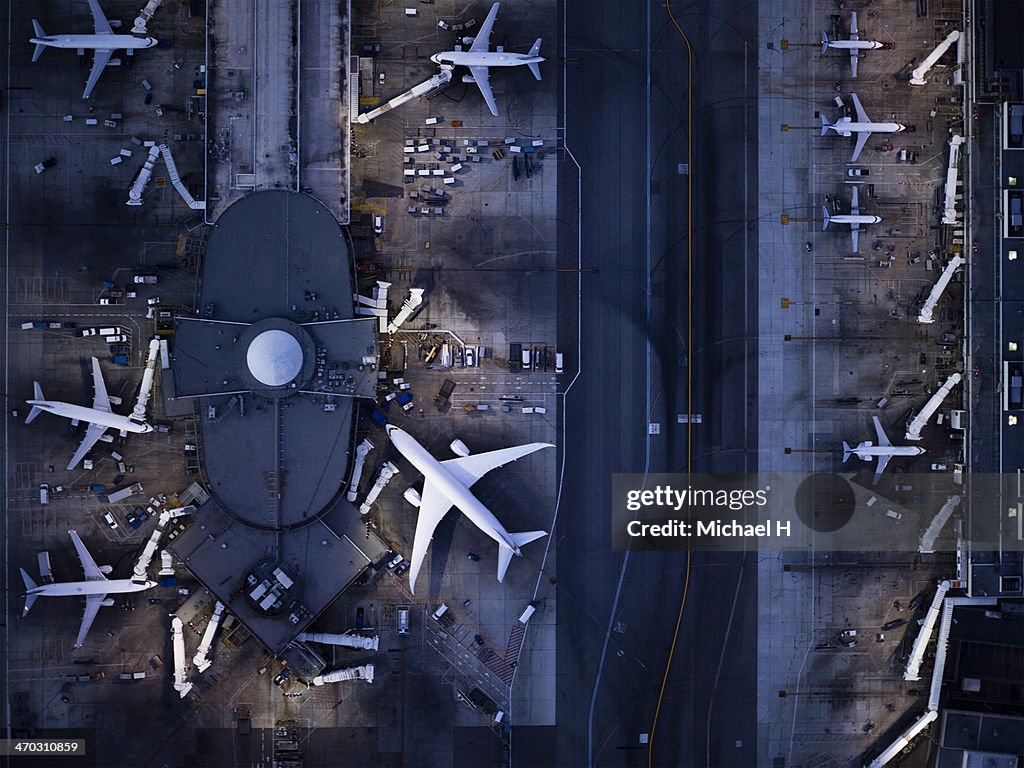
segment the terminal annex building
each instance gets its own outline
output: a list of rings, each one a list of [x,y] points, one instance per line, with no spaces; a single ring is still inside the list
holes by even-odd
[[[233,203],[218,219],[207,244],[196,316],[177,318],[167,409],[180,415],[196,414],[197,446],[211,500],[198,509],[193,523],[171,543],[171,549],[217,599],[272,651],[307,679],[322,670],[324,663],[312,650],[291,641],[347,587],[367,565],[382,558],[388,548],[376,535],[368,536],[357,510],[342,494],[354,438],[352,419],[357,398],[373,398],[376,382],[376,318],[354,319],[352,275],[348,250],[339,223],[322,203],[304,194],[276,190],[255,192]]]

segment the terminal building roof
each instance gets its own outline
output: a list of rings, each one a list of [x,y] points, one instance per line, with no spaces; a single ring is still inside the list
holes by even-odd
[[[376,318],[354,318],[352,274],[348,249],[339,225],[326,208],[310,196],[284,191],[262,191],[237,201],[220,216],[208,240],[197,315],[177,318],[172,354],[173,396],[176,406],[193,403],[200,427],[198,449],[211,499],[172,546],[193,572],[272,650],[279,651],[370,562],[380,558],[387,548],[375,537],[365,537],[357,510],[342,495],[353,444],[352,407],[359,398],[373,398],[376,381]],[[293,587],[268,578],[264,571],[290,574]],[[257,602],[248,593],[269,584]]]

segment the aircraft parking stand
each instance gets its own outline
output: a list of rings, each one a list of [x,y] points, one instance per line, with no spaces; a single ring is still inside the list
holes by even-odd
[[[886,633],[884,642],[874,643],[877,628],[890,619],[910,616],[894,609],[953,568],[948,550],[910,568],[914,552],[870,553],[899,530],[924,532],[938,508],[919,501],[953,489],[950,473],[929,473],[929,462],[962,462],[963,437],[933,424],[925,433],[923,458],[892,460],[877,489],[870,486],[874,466],[853,459],[841,466],[841,441],[875,440],[870,415],[879,413],[895,445],[903,444],[904,413],[919,407],[959,364],[964,329],[960,285],[954,283],[942,298],[938,323],[919,325],[916,310],[949,257],[965,251],[962,227],[936,227],[935,197],[945,178],[949,128],[962,132],[962,87],[951,85],[952,67],[933,68],[926,88],[907,85],[911,60],[919,61],[961,20],[957,2],[928,2],[928,16],[919,18],[906,3],[882,2],[858,11],[862,38],[894,43],[892,50],[869,50],[860,58],[858,78],[851,80],[847,52],[830,50],[824,57],[815,45],[824,29],[835,39],[831,16],[838,15],[845,38],[850,13],[817,3],[776,0],[759,4],[762,63],[759,103],[760,179],[760,462],[762,472],[853,472],[858,519],[873,515],[873,537],[858,551],[831,558],[809,553],[762,560],[759,570],[759,753],[796,765],[812,760],[848,760],[874,744],[868,721],[882,733],[922,706],[922,689],[903,684],[899,659],[907,652],[903,630]],[[873,133],[856,163],[849,163],[855,137],[819,136],[819,113],[834,121],[837,95],[847,104],[854,90],[873,121],[895,120],[916,130],[888,135]],[[859,254],[851,253],[849,227],[834,225],[820,232],[823,195],[833,196],[845,214],[854,182],[860,186],[861,213],[883,216],[882,224],[862,225]],[[834,640],[844,629],[859,629],[860,646],[847,649]],[[913,483],[917,501],[893,486]],[[942,347],[943,334],[955,334],[956,344]],[[945,406],[956,408],[963,393],[958,390]],[[853,168],[867,169],[867,175],[850,176]],[[840,678],[846,695],[834,693]]]

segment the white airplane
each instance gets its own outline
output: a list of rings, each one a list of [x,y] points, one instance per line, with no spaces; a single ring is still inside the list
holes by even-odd
[[[851,30],[849,39],[833,41],[829,39],[827,32],[822,33],[821,55],[825,55],[829,48],[849,50],[852,78],[857,78],[857,71],[859,51],[883,48],[883,43],[875,41],[864,41],[860,40],[857,24],[857,12],[852,12]]]
[[[877,485],[882,474],[889,460],[895,456],[916,456],[926,453],[925,449],[917,446],[893,446],[887,436],[877,416],[872,416],[878,438],[878,446],[874,445],[871,441],[865,441],[851,448],[847,442],[843,441],[843,464],[847,461],[852,454],[864,461],[878,460],[872,485]]]
[[[432,55],[430,59],[444,69],[452,69],[457,66],[464,66],[469,68],[471,74],[463,77],[463,81],[469,83],[475,82],[484,98],[492,115],[498,117],[498,111],[489,82],[489,67],[508,67],[526,65],[537,80],[542,80],[538,65],[545,60],[539,53],[542,39],[538,38],[527,54],[506,53],[500,45],[494,53],[490,51],[490,36],[496,18],[500,3],[494,3],[468,51],[447,51]]]
[[[90,49],[94,51],[93,63],[82,98],[87,100],[108,62],[114,50],[124,49],[130,51],[134,49],[152,48],[160,42],[151,36],[141,37],[133,35],[114,34],[111,25],[100,8],[98,0],[88,0],[94,23],[94,34],[60,35],[47,35],[38,20],[33,18],[32,22],[36,36],[29,41],[36,45],[32,61],[37,62],[47,47],[79,50]]]
[[[25,423],[30,423],[41,413],[45,411],[71,420],[74,425],[84,421],[88,424],[84,438],[67,466],[68,470],[72,470],[98,441],[112,442],[112,437],[106,436],[107,429],[117,429],[122,436],[128,433],[146,433],[152,431],[153,427],[143,419],[139,419],[133,416],[122,416],[111,411],[111,402],[120,403],[121,399],[108,397],[97,357],[92,357],[94,391],[92,408],[59,401],[50,401],[45,399],[39,382],[34,382],[35,399],[26,402],[32,406]]]
[[[77,582],[65,582],[37,585],[24,569],[20,570],[26,589],[23,617],[27,615],[35,601],[39,596],[56,597],[81,596],[86,598],[84,615],[74,647],[79,648],[84,644],[85,638],[101,606],[112,606],[114,601],[106,596],[109,594],[139,592],[157,586],[156,582],[148,580],[137,581],[128,579],[108,580],[105,575],[112,571],[112,565],[98,566],[74,529],[69,531],[84,571],[85,580]]]
[[[826,205],[822,207],[824,217],[822,231],[826,231],[830,223],[849,224],[851,228],[852,249],[856,253],[859,249],[859,242],[860,224],[877,224],[883,221],[882,217],[875,215],[866,215],[860,214],[859,203],[859,190],[858,186],[852,186],[852,192],[851,209],[850,214],[830,214]]]
[[[422,497],[411,488],[405,492],[405,498],[419,509],[409,573],[410,590],[414,592],[416,579],[436,527],[452,506],[457,507],[481,530],[498,543],[498,558],[497,579],[501,583],[513,555],[521,556],[521,546],[547,535],[544,530],[510,534],[496,518],[468,489],[491,470],[541,449],[555,446],[545,443],[533,443],[472,455],[464,443],[458,440],[451,442],[451,448],[458,458],[438,462],[413,436],[390,424],[386,429],[389,437],[398,450],[425,478]]]
[[[830,129],[838,134],[847,137],[855,133],[857,134],[856,144],[850,162],[856,161],[872,133],[897,133],[905,130],[905,126],[901,124],[892,122],[878,123],[870,121],[855,92],[850,94],[854,105],[857,118],[855,122],[849,117],[843,117],[831,124],[824,115],[820,116],[822,126],[821,135],[825,136]]]

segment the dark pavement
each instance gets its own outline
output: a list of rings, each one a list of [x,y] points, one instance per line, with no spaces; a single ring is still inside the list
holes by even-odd
[[[610,477],[617,472],[756,471],[756,150],[755,3],[672,3],[672,13],[692,44],[693,93],[689,95],[687,46],[662,3],[587,2],[566,3],[566,145],[581,168],[582,258],[582,288],[580,375],[566,397],[567,465],[558,525],[558,659],[556,765],[647,765],[649,754],[639,738],[657,722],[650,757],[652,766],[747,766],[755,763],[756,587],[753,556],[668,553],[610,551]],[[575,186],[565,173],[560,218],[566,226],[566,266],[575,266]],[[562,305],[575,304],[575,274],[563,285]],[[688,102],[692,95],[693,158],[687,156]],[[691,431],[677,420],[689,410],[703,418]],[[692,200],[693,242],[688,244],[688,200]],[[660,424],[660,434],[648,436],[648,422]],[[673,640],[685,588],[679,637]],[[575,316],[560,325],[572,329]]]

